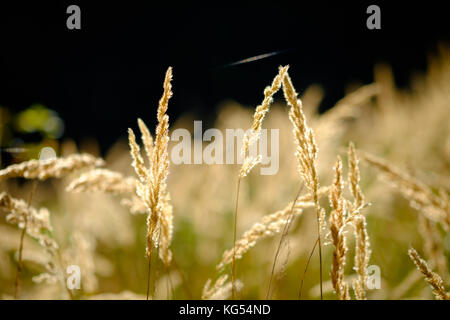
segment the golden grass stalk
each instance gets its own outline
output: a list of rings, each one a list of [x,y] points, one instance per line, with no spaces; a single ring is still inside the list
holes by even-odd
[[[156,128],[155,141],[153,142],[149,131],[142,120],[138,120],[146,153],[148,158],[149,168],[146,168],[143,160],[133,131],[129,129],[129,139],[130,151],[133,161],[132,165],[139,179],[136,183],[136,194],[143,202],[147,208],[148,213],[147,224],[147,238],[146,253],[148,261],[148,281],[147,298],[149,297],[152,249],[160,247],[159,256],[167,267],[171,260],[171,253],[169,248],[172,236],[172,208],[168,201],[169,199],[167,192],[166,182],[168,174],[169,160],[168,156],[169,128],[169,116],[166,114],[169,100],[172,95],[171,87],[172,73],[172,69],[170,66],[166,73],[163,87],[164,91],[159,103],[157,114],[158,123]]]
[[[333,210],[331,211],[329,220],[330,224],[330,231],[333,244],[335,248],[333,253],[331,271],[331,282],[339,300],[349,300],[350,298],[347,285],[344,280],[344,270],[346,262],[346,255],[347,249],[344,231],[346,216],[345,200],[342,195],[343,191],[342,163],[339,156],[337,162],[334,167],[335,177],[329,196],[331,206]]]
[[[215,285],[211,285],[211,279],[208,279],[203,289],[202,294],[202,300],[225,300],[229,298],[232,292],[232,284],[226,280],[228,280],[228,275],[226,274],[218,278],[214,284]],[[243,286],[242,282],[236,279],[235,286],[235,290],[240,291]]]
[[[425,280],[428,282],[431,287],[436,298],[440,300],[450,300],[450,294],[446,292],[441,277],[436,273],[431,270],[426,261],[422,259],[414,248],[410,248],[408,252],[409,256],[413,261],[420,272],[425,276]]]
[[[169,270],[169,267],[172,260],[172,251],[170,250],[170,246],[172,241],[173,233],[173,207],[169,203],[170,199],[170,195],[166,194],[163,201],[164,205],[161,212],[160,233],[159,249],[158,251],[160,259],[164,262],[166,269]]]
[[[348,152],[349,169],[348,176],[350,188],[351,193],[354,199],[353,205],[354,209],[360,208],[364,203],[364,197],[362,193],[361,189],[359,185],[360,179],[359,160],[357,157],[354,144],[350,141]]]
[[[423,249],[424,251],[430,266],[432,269],[436,268],[437,272],[442,275],[444,279],[448,279],[448,265],[443,242],[440,238],[438,229],[434,221],[429,220],[428,218],[421,214],[418,214],[418,229],[421,236],[423,240]]]
[[[357,300],[366,300],[366,295],[365,288],[367,281],[367,270],[371,254],[369,238],[366,227],[366,219],[362,214],[358,214],[351,219],[355,229],[354,234],[355,232],[356,245],[354,267],[358,275],[357,279],[354,280],[353,285]]]
[[[282,80],[287,72],[289,66],[279,67],[279,72],[272,82],[271,86],[266,87],[264,91],[264,98],[262,103],[256,109],[253,118],[253,122],[250,129],[250,132],[246,132],[244,138],[241,152],[244,158],[238,177],[236,192],[235,211],[234,215],[233,246],[234,247],[236,243],[237,233],[238,207],[239,200],[240,182],[242,178],[246,177],[255,166],[260,163],[262,158],[261,155],[250,155],[250,148],[257,146],[261,132],[263,119],[268,112],[273,101],[273,95],[281,88]],[[232,292],[232,297],[234,300],[235,262],[235,253],[233,253],[232,262],[231,278]]]
[[[95,169],[84,173],[72,181],[66,189],[66,191],[79,193],[80,192],[86,192],[90,191],[95,192],[105,192],[109,193],[130,195],[136,192],[136,179],[133,177],[125,177],[120,173],[106,169]]]
[[[311,202],[305,202],[297,201],[296,205],[293,208],[291,203],[283,209],[269,215],[263,217],[261,221],[254,224],[249,230],[245,232],[240,240],[236,241],[233,248],[224,252],[222,259],[216,268],[220,271],[234,259],[241,259],[243,255],[261,239],[273,236],[281,231],[288,218],[292,208],[295,216],[296,216],[302,213],[302,208],[311,207],[315,204]]]
[[[282,230],[292,211],[294,216],[297,216],[301,214],[304,208],[313,207],[314,203],[312,202],[313,196],[309,194],[299,197],[293,207],[293,202],[291,202],[283,209],[263,217],[260,222],[255,223],[251,228],[244,233],[240,240],[236,241],[234,248],[225,251],[220,262],[216,267],[217,271],[222,271],[224,267],[232,262],[233,254],[235,252],[235,259],[239,259],[260,240],[274,235],[278,233]],[[321,187],[318,193],[320,197],[329,191],[329,187]]]
[[[13,164],[2,170],[0,170],[0,179],[4,179],[22,177],[20,178],[45,180],[49,178],[60,178],[79,169],[91,167],[96,167],[104,165],[104,161],[89,154],[74,154],[66,157],[41,160],[31,160],[23,162],[19,164]]]
[[[381,171],[403,196],[410,201],[410,205],[414,208],[421,211],[430,219],[440,223],[446,231],[450,231],[450,208],[448,200],[444,192],[441,192],[439,196],[435,195],[428,186],[385,161],[370,154],[361,152],[361,158],[369,164]]]
[[[369,263],[371,252],[369,238],[366,227],[366,221],[365,216],[360,213],[360,209],[364,206],[364,197],[359,185],[360,180],[359,161],[356,154],[354,145],[351,141],[349,145],[348,158],[349,171],[348,176],[351,193],[354,199],[352,206],[351,204],[352,214],[351,221],[354,227],[354,231],[356,242],[354,268],[359,276],[354,280],[353,285],[357,300],[366,300],[366,295],[365,288],[367,280],[367,268]]]
[[[76,231],[73,233],[73,237],[75,249],[75,260],[80,267],[81,270],[83,270],[83,276],[81,280],[82,285],[82,289],[84,293],[90,293],[95,292],[98,288],[99,283],[95,273],[95,265],[94,261],[95,255],[94,253],[96,244],[95,239],[86,232]]]
[[[313,196],[313,202],[315,203],[315,207],[317,222],[318,243],[319,249],[320,277],[321,289],[322,287],[322,254],[320,215],[321,211],[318,199],[319,184],[318,180],[316,162],[318,149],[317,147],[312,129],[308,127],[301,102],[299,99],[288,73],[287,72],[283,79],[283,91],[286,100],[290,106],[289,117],[293,125],[293,130],[296,147],[296,152],[295,152],[298,163],[298,170],[304,181],[308,189]],[[323,299],[322,289],[321,291],[321,299]]]
[[[147,159],[152,159],[153,149],[153,139],[148,128],[142,120],[143,119],[138,118],[138,125],[141,132],[141,137],[147,157]],[[168,103],[168,100],[167,102],[164,103]],[[167,106],[166,109],[167,111]]]
[[[236,288],[235,287],[235,272],[236,250],[237,227],[238,212],[239,196],[240,189],[240,185],[242,174],[243,172],[241,167],[241,171],[239,174],[237,182],[236,194],[235,207],[234,215],[233,238],[233,246],[231,258],[231,264],[232,262],[231,271],[231,292],[232,298],[234,301]],[[244,171],[247,175],[248,174],[252,167],[248,166]],[[260,157],[258,157],[254,162],[253,166],[256,165],[256,161],[260,162]],[[247,165],[245,160],[243,165]]]
[[[38,243],[50,253],[54,253],[58,248],[57,243],[47,234],[53,230],[50,222],[50,212],[45,208],[36,209],[28,205],[25,201],[11,197],[8,193],[2,192],[0,195],[0,208],[9,213],[5,218],[8,223],[17,225],[22,231],[26,227],[26,234],[38,241]]]
[[[253,116],[253,122],[251,126],[250,131],[245,134],[241,151],[244,157],[244,161],[239,174],[240,179],[247,176],[251,169],[261,161],[261,157],[258,156],[254,157],[249,154],[251,146],[255,145],[259,140],[262,128],[262,122],[268,112],[273,101],[273,96],[281,87],[285,75],[287,74],[288,66],[278,68],[279,72],[273,80],[271,86],[266,87],[264,91],[264,98],[262,103],[257,107]]]
[[[147,212],[148,210],[146,206],[142,200],[138,197],[136,195],[133,195],[129,198],[125,198],[121,199],[120,204],[126,207],[127,207],[131,214],[142,214]]]
[[[18,261],[15,285],[15,299],[18,299],[20,293],[23,256],[23,247],[25,234],[26,234],[35,239],[52,255],[58,250],[58,244],[50,237],[45,233],[50,233],[52,230],[49,217],[49,210],[42,208],[39,210],[34,209],[31,205],[32,197],[36,188],[37,181],[35,180],[29,197],[28,204],[23,200],[12,198],[9,194],[2,192],[0,195],[0,208],[10,213],[6,217],[7,223],[15,224],[22,230],[21,233],[18,254]]]
[[[71,181],[71,183],[67,186],[66,191],[78,193],[81,192],[104,192],[122,196],[120,203],[127,208],[133,214],[142,214],[148,211],[142,199],[136,196],[136,178],[132,177],[127,177],[118,172],[107,169],[93,169],[81,175],[77,178]],[[143,165],[141,168],[145,168]]]
[[[60,284],[65,290],[69,299],[73,301],[73,295],[67,284],[66,270],[65,266],[60,249],[58,248],[56,256],[53,257],[59,260],[55,261],[49,261],[46,265],[45,263],[45,268],[46,272],[41,273],[36,276],[32,278],[33,282],[38,283],[42,283],[53,284],[59,282]],[[83,272],[83,280],[82,278],[83,283],[86,276]]]

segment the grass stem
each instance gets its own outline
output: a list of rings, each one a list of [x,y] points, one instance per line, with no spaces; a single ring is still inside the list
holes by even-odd
[[[298,199],[303,188],[303,184],[299,189],[291,207],[289,216],[284,226],[280,239],[275,255],[270,276],[268,288],[266,295],[266,300],[269,299],[270,295],[271,286],[275,270],[276,264],[281,248],[283,242],[287,235],[289,231],[290,226],[293,219],[294,209],[296,203]]]
[[[151,281],[151,268],[152,260],[151,262],[153,248],[151,245],[149,249],[148,260],[148,266],[147,281],[147,285],[146,300],[149,300],[150,291]]]
[[[299,292],[298,299],[301,300],[304,281],[305,280],[307,271],[312,257],[316,248],[318,243],[318,239],[317,239],[311,251],[306,264],[305,267],[302,277]]]
[[[232,275],[231,279],[232,283],[232,298],[234,301],[235,297],[235,255],[236,251],[235,249],[237,233],[237,228],[238,210],[238,206],[240,187],[240,183],[241,179],[239,176],[237,183],[236,202],[235,202],[234,223],[233,245],[232,268]]]
[[[24,240],[27,229],[27,219],[25,215],[24,220],[24,227],[22,230],[20,238],[18,260],[16,277],[15,282],[15,293],[14,295],[15,299],[18,299],[20,294],[21,280],[23,268],[23,250]],[[32,184],[32,188],[29,195],[28,203],[28,207],[32,206],[31,205],[32,199],[37,187],[37,180],[34,180]]]

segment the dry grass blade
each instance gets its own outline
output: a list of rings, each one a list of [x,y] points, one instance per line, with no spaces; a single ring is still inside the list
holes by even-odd
[[[265,116],[269,111],[273,100],[273,96],[281,87],[282,81],[288,69],[288,66],[278,68],[279,72],[273,81],[271,85],[264,90],[264,98],[262,103],[256,109],[253,118],[253,122],[249,132],[245,134],[241,151],[244,157],[244,160],[238,176],[234,217],[233,246],[234,247],[236,243],[237,231],[238,207],[240,184],[242,178],[246,177],[255,166],[260,163],[262,158],[261,155],[249,154],[253,151],[256,151],[257,143],[259,140],[262,128],[262,123]],[[232,297],[234,300],[235,286],[235,254],[233,251],[232,264],[232,275],[231,279],[232,291]]]
[[[30,205],[37,185],[36,179],[33,183],[32,189],[29,196],[28,203],[22,200],[13,198],[8,194],[4,192],[0,194],[0,208],[10,213],[6,217],[7,223],[15,224],[22,230],[21,233],[18,254],[19,252],[16,278],[15,283],[15,298],[18,299],[20,293],[22,269],[23,254],[23,247],[25,234],[27,234],[38,241],[40,245],[48,251],[53,256],[59,248],[57,244],[48,234],[52,229],[50,222],[49,211],[44,208],[37,210]]]
[[[353,205],[354,209],[360,208],[364,203],[364,197],[361,190],[360,185],[359,187],[360,178],[359,161],[357,157],[354,144],[350,141],[348,152],[348,157],[349,165],[348,163],[349,168],[348,177],[350,188],[351,193],[354,199]]]
[[[135,177],[127,177],[122,174],[121,173],[106,169],[95,169],[87,172],[75,179],[66,187],[66,191],[75,193],[86,192],[99,192],[110,193],[121,197],[120,203],[129,210],[131,214],[144,214],[147,212],[147,208],[141,198],[136,195],[136,186],[137,182]],[[144,166],[140,167],[144,169]]]
[[[144,183],[146,180],[149,174],[146,168],[145,167],[144,161],[142,157],[140,152],[140,148],[136,141],[136,138],[132,129],[130,127],[128,130],[129,145],[130,147],[130,152],[133,162],[132,160],[132,165],[140,181]]]
[[[24,219],[22,232],[21,233],[19,248],[19,254],[18,261],[16,278],[15,285],[15,299],[18,299],[20,292],[21,283],[23,256],[23,250],[24,238],[27,231],[28,223],[28,215],[24,215],[23,218]],[[32,199],[37,187],[37,182],[35,179],[33,182],[31,193],[30,191],[28,202],[27,205],[30,210],[31,208]]]
[[[441,274],[444,280],[449,280],[447,257],[446,259],[444,244],[440,237],[440,233],[437,227],[435,222],[430,220],[422,214],[418,214],[418,228],[420,233],[423,240],[423,249],[427,258],[432,269],[436,268],[439,274]]]
[[[269,299],[270,295],[272,281],[274,274],[277,260],[283,243],[286,239],[291,224],[293,220],[294,212],[294,207],[298,198],[299,198],[301,192],[303,188],[303,184],[299,189],[295,198],[292,204],[291,210],[288,218],[283,229],[277,249],[275,253],[274,260],[272,266],[271,274],[270,276],[268,288],[266,295],[266,299]]]
[[[322,262],[321,225],[320,220],[321,210],[318,199],[319,184],[318,180],[316,159],[318,150],[317,147],[312,129],[308,127],[301,103],[290,78],[287,72],[283,80],[283,91],[286,100],[290,106],[289,116],[290,120],[293,125],[294,140],[296,145],[296,156],[298,163],[298,170],[305,182],[308,189],[313,196],[313,201],[315,205],[318,238],[320,271],[321,299],[323,299],[322,288],[322,269],[323,271]]]
[[[360,154],[361,158],[372,166],[380,170],[404,197],[410,201],[412,207],[423,212],[429,219],[440,223],[446,231],[450,231],[450,208],[448,200],[445,194],[441,193],[439,197],[433,193],[429,187],[418,180],[403,172],[399,169],[389,164],[385,161],[370,154],[361,152]]]
[[[231,282],[228,282],[228,275],[225,274],[218,278],[214,284],[215,285],[211,285],[211,279],[208,279],[203,289],[202,294],[202,300],[225,300],[229,298],[232,292],[232,286]],[[240,291],[244,285],[238,279],[235,284],[235,291]]]
[[[159,103],[157,114],[158,123],[156,129],[155,139],[154,143],[148,130],[142,120],[138,120],[139,125],[148,159],[149,168],[146,168],[133,132],[130,128],[129,131],[129,138],[130,152],[133,160],[132,164],[139,179],[136,183],[136,194],[140,198],[147,208],[148,212],[147,225],[147,240],[146,253],[149,265],[148,272],[148,281],[150,281],[151,265],[151,259],[153,248],[159,248],[159,256],[167,267],[170,263],[172,254],[169,248],[172,237],[172,207],[169,203],[170,198],[167,192],[166,182],[168,174],[169,160],[168,156],[169,128],[169,118],[167,114],[168,104],[169,100],[172,95],[171,87],[172,73],[172,69],[170,66],[166,73],[164,84],[164,91]],[[150,282],[148,282],[147,299],[149,295]]]
[[[367,270],[370,258],[370,245],[369,238],[366,227],[366,220],[364,216],[359,214],[352,219],[355,230],[356,247],[355,258],[355,269],[358,275],[357,279],[355,279],[353,285],[356,296],[358,300],[366,300],[366,295],[365,288],[367,281]]]
[[[342,163],[339,157],[334,169],[335,171],[335,179],[329,196],[332,209],[329,220],[330,222],[330,231],[333,244],[335,248],[333,254],[331,270],[331,281],[337,296],[340,300],[349,300],[350,298],[347,285],[344,280],[344,271],[346,260],[346,254],[347,250],[346,241],[344,230],[346,219],[346,213],[345,202],[342,196],[343,191],[342,168]]]
[[[52,227],[50,223],[50,212],[45,208],[36,209],[28,205],[24,200],[12,198],[9,194],[2,192],[0,195],[0,208],[9,213],[6,217],[6,222],[17,225],[22,231],[26,227],[26,234],[38,241],[40,245],[51,252],[55,252],[57,250],[58,246],[54,240],[47,233],[52,231]]]
[[[226,265],[230,264],[232,261],[233,251],[236,255],[236,259],[240,259],[243,255],[261,239],[269,237],[281,232],[283,228],[288,220],[292,211],[294,217],[301,214],[304,208],[314,207],[313,201],[314,196],[310,194],[299,197],[293,207],[293,202],[290,203],[283,209],[268,215],[264,216],[260,222],[256,223],[248,230],[244,233],[240,240],[238,240],[233,248],[224,252],[221,261],[216,267],[217,271],[222,271]],[[328,193],[330,188],[328,187],[321,187],[318,192],[319,197]]]
[[[234,215],[233,236],[233,245],[231,263],[232,263],[231,270],[232,268],[231,279],[231,288],[232,298],[234,301],[235,295],[235,274],[236,252],[236,248],[237,228],[238,210],[239,200],[240,186],[241,180],[241,176],[242,170],[238,177],[237,184],[236,193],[235,208]],[[251,168],[252,167],[248,167],[245,171],[247,173]]]
[[[282,82],[286,74],[287,74],[288,66],[278,68],[279,72],[272,82],[271,86],[266,87],[264,91],[264,98],[262,103],[257,107],[253,116],[253,121],[250,130],[250,132],[245,134],[241,152],[244,156],[244,161],[239,174],[240,177],[246,177],[252,168],[260,162],[260,158],[249,154],[251,147],[256,145],[260,137],[263,119],[269,111],[272,103],[274,94],[281,88]]]
[[[307,263],[306,263],[304,271],[302,275],[301,280],[298,297],[299,300],[301,300],[302,296],[304,280],[305,280],[307,271],[312,257],[314,253],[318,243],[318,238],[315,242],[313,247],[308,257]]]
[[[418,269],[425,277],[425,279],[429,284],[433,290],[433,292],[437,299],[444,300],[450,300],[450,294],[446,292],[441,278],[438,274],[434,273],[428,265],[425,260],[422,259],[414,248],[410,248],[408,252],[410,257],[416,265]]]
[[[88,154],[75,154],[62,158],[58,158],[43,160],[31,160],[17,164],[12,165],[0,171],[0,179],[16,178],[20,177],[28,179],[34,179],[45,180],[49,178],[60,178],[79,169],[93,167],[103,166],[104,162],[102,159],[96,158]]]
[[[297,201],[295,206],[293,207],[291,203],[283,209],[269,215],[263,217],[262,221],[255,224],[247,231],[243,235],[241,239],[237,241],[232,249],[225,251],[220,262],[216,267],[219,271],[232,262],[233,256],[235,254],[235,259],[239,259],[252,247],[256,244],[258,240],[269,237],[281,232],[290,215],[291,209],[293,208],[294,215],[298,215],[302,213],[302,209],[313,206],[312,202]]]
[[[354,280],[353,286],[357,299],[362,300],[366,300],[366,295],[365,288],[367,280],[367,270],[371,254],[369,238],[367,231],[365,216],[360,213],[361,209],[365,206],[363,194],[359,185],[360,180],[359,161],[356,154],[354,145],[351,141],[349,145],[348,155],[349,171],[348,176],[351,193],[354,199],[353,204],[351,204],[351,215],[350,220],[354,227],[354,231],[356,242],[354,267],[358,275],[357,279]]]
[[[133,177],[125,177],[121,174],[107,169],[96,169],[87,172],[72,181],[66,189],[69,192],[85,192],[89,191],[98,192],[96,191],[118,194],[130,195],[134,193],[136,188],[136,179]]]
[[[138,125],[140,129],[141,133],[141,139],[142,139],[146,154],[148,159],[152,159],[153,149],[153,139],[151,135],[149,130],[145,124],[142,119],[138,118]]]

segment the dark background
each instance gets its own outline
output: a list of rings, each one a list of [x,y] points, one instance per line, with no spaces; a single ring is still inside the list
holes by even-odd
[[[170,64],[174,69],[174,95],[169,107],[171,122],[184,112],[192,112],[209,124],[214,120],[217,104],[225,99],[234,99],[240,103],[254,107],[261,101],[264,87],[270,84],[280,64],[291,64],[290,73],[299,92],[312,83],[318,83],[324,86],[326,97],[320,109],[326,109],[343,96],[346,87],[350,82],[370,83],[373,79],[373,66],[381,61],[392,65],[398,84],[405,87],[412,72],[425,70],[428,55],[436,50],[437,44],[448,42],[450,33],[448,13],[439,2],[381,1],[337,2],[301,1],[266,3],[260,1],[236,7],[230,6],[180,5],[157,7],[150,2],[116,1],[74,1],[47,1],[43,4],[17,2],[13,5],[0,4],[0,104],[15,112],[26,109],[33,103],[41,103],[58,112],[67,127],[64,136],[79,139],[91,136],[98,138],[103,151],[120,137],[125,137],[127,127],[136,126],[136,117],[142,117],[150,127],[154,127],[157,104],[161,94],[164,72]],[[372,3],[381,6],[381,30],[367,30],[366,25],[366,7]],[[66,25],[66,7],[74,3],[81,7],[81,30],[67,30]],[[286,49],[290,50],[275,56],[246,64],[220,68],[224,64],[261,54]]]

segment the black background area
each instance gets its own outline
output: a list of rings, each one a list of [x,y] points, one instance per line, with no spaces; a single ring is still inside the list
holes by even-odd
[[[16,112],[25,109],[34,103],[41,103],[58,112],[66,124],[65,137],[79,139],[90,136],[97,137],[103,150],[120,137],[126,137],[126,127],[136,127],[136,117],[142,117],[151,128],[155,125],[157,104],[161,94],[164,72],[170,64],[174,69],[173,98],[168,109],[172,122],[184,112],[191,112],[208,124],[214,119],[218,104],[225,99],[233,99],[252,108],[261,102],[264,87],[269,85],[281,64],[289,64],[294,84],[300,93],[310,84],[318,83],[324,86],[326,97],[320,109],[327,109],[343,96],[346,87],[350,82],[370,83],[373,79],[373,64],[384,62],[392,65],[398,85],[405,86],[412,72],[425,70],[428,55],[436,50],[436,46],[449,40],[449,21],[447,12],[441,2],[377,1],[342,2],[300,1],[265,3],[260,1],[238,6],[192,6],[187,4],[157,7],[148,2],[116,1],[74,1],[17,2],[13,5],[0,4],[0,104]],[[74,3],[81,7],[81,30],[67,30],[66,25],[66,7]],[[381,30],[367,30],[366,25],[366,7],[375,3],[381,7]],[[232,62],[257,55],[287,49],[287,51],[265,59],[235,66],[220,67]]]

